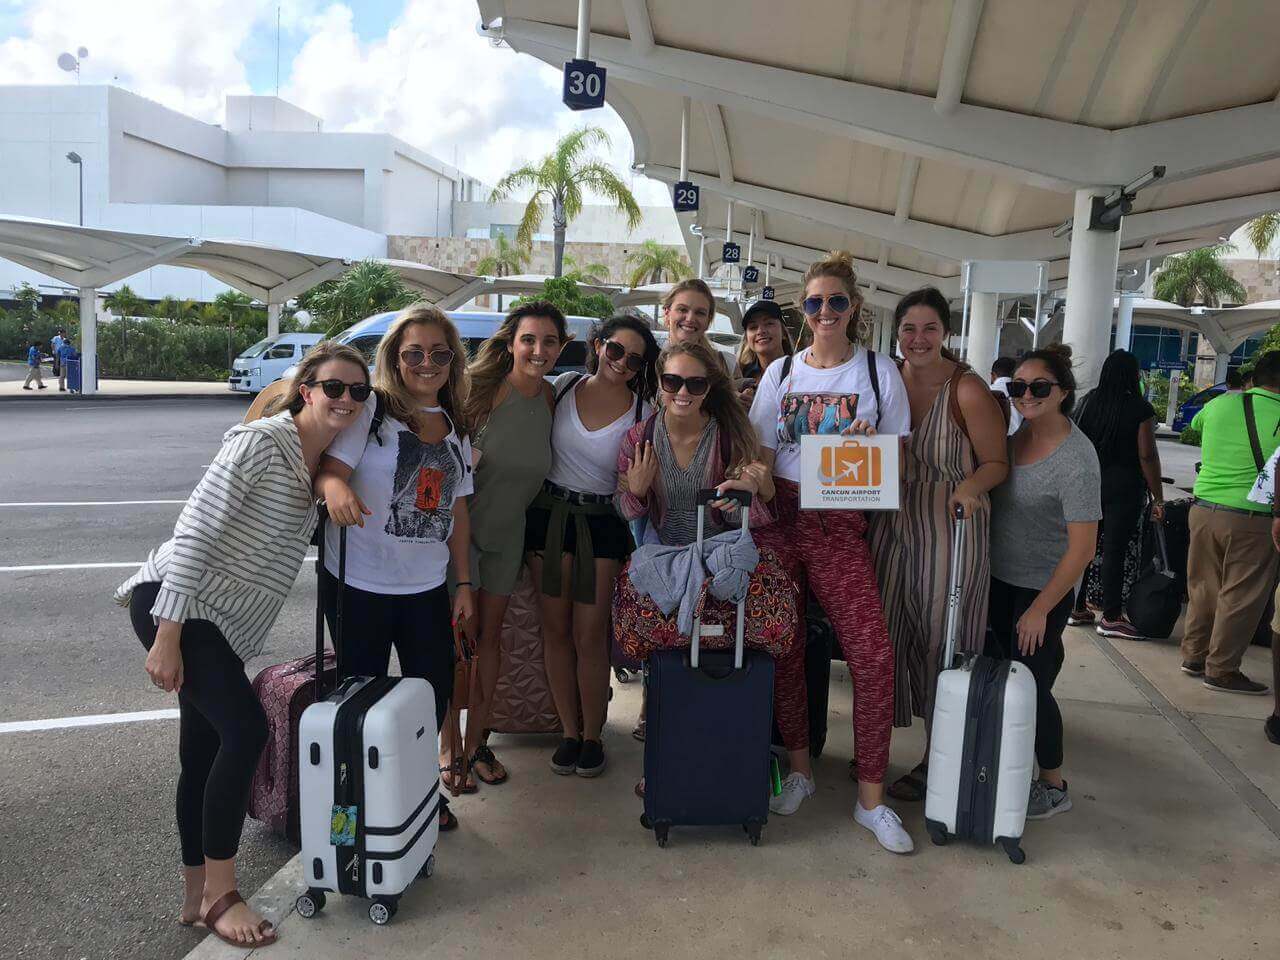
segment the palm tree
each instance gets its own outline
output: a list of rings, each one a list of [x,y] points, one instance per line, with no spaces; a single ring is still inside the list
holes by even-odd
[[[498,233],[493,252],[480,260],[476,267],[477,274],[494,277],[503,277],[523,273],[529,263],[530,255],[529,250],[509,242],[505,234]]]
[[[666,281],[679,281],[692,275],[692,269],[681,250],[675,247],[661,245],[655,239],[644,240],[639,249],[627,255],[626,261],[633,268],[628,280],[628,285],[634,287],[650,283],[660,283]]]
[[[1270,212],[1262,215],[1248,222],[1245,226],[1246,236],[1250,243],[1254,247],[1259,259],[1269,250],[1280,232],[1280,212]]]
[[[131,315],[138,316],[146,304],[127,284],[122,284],[118,289],[104,298],[104,305],[120,318],[122,347],[120,376],[127,376],[127,339],[128,317]]]
[[[401,276],[392,267],[369,260],[365,260],[355,265],[341,276],[315,287],[298,298],[298,305],[323,321],[328,337],[358,321],[378,313],[400,309],[413,303],[418,298],[405,285]]]
[[[165,319],[176,323],[190,320],[198,316],[198,309],[194,301],[189,299],[180,300],[172,296],[165,296],[155,304],[151,311],[153,316],[159,319]]]
[[[237,311],[247,310],[253,302],[251,297],[239,291],[228,289],[218,294],[213,301],[215,308],[226,317],[227,325],[227,369],[230,370],[233,364],[233,332],[235,316]]]
[[[1198,303],[1211,308],[1219,306],[1223,300],[1242,304],[1247,296],[1245,289],[1221,262],[1221,256],[1234,250],[1232,244],[1216,244],[1166,258],[1155,281],[1155,296],[1187,307]]]
[[[635,230],[643,219],[638,204],[628,187],[607,164],[583,156],[592,146],[611,144],[607,134],[601,127],[587,126],[566,135],[559,140],[553,150],[534,165],[526,165],[510,172],[495,186],[490,196],[490,203],[502,202],[518,189],[533,189],[517,231],[516,242],[525,247],[531,247],[534,235],[544,216],[544,203],[550,203],[554,235],[553,273],[557,278],[563,274],[564,243],[568,224],[582,212],[585,191],[592,191],[608,199],[626,216],[629,229]]]
[[[578,283],[593,284],[600,284],[608,282],[609,269],[607,265],[599,262],[580,264],[572,254],[564,253],[564,276],[572,276]]]

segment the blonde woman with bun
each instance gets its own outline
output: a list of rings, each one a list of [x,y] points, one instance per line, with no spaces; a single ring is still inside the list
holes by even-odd
[[[794,355],[773,361],[760,380],[750,414],[763,445],[762,457],[774,472],[776,522],[757,533],[758,545],[774,550],[805,596],[810,587],[828,615],[849,666],[853,682],[858,791],[853,818],[891,852],[909,853],[914,846],[896,814],[883,801],[893,715],[894,659],[866,537],[867,517],[859,510],[799,510],[800,436],[807,432],[853,435],[907,435],[912,423],[907,392],[894,361],[858,346],[856,323],[862,303],[850,254],[841,250],[812,265],[805,274],[803,308],[812,344]],[[801,635],[791,655],[777,660],[775,707],[792,766],[781,793],[770,802],[773,813],[794,814],[815,789],[808,748],[807,705]]]

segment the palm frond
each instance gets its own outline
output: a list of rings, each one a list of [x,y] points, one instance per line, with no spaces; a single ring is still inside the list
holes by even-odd
[[[1270,250],[1280,231],[1280,212],[1270,212],[1255,218],[1245,225],[1246,237],[1255,250],[1259,259]]]
[[[544,186],[541,182],[542,170],[529,165],[525,165],[508,173],[491,190],[489,203],[497,203],[505,201],[516,190],[522,188]]]
[[[636,229],[644,219],[639,206],[627,184],[605,163],[593,162],[584,165],[577,171],[575,182],[595,191],[613,202],[618,210],[626,215],[629,229]]]
[[[540,225],[545,212],[543,206],[544,198],[550,200],[550,193],[545,187],[536,191],[527,203],[516,234],[517,243],[521,246],[527,248],[532,247],[533,239]]]

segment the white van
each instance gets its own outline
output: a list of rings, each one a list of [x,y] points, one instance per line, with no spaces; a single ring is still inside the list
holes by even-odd
[[[324,335],[317,333],[290,333],[259,341],[245,351],[234,360],[228,383],[232,391],[256,394],[272,383],[282,378],[287,370],[296,364]]]

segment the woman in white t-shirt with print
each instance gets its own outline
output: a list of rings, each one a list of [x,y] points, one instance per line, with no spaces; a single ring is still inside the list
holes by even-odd
[[[751,418],[761,438],[765,461],[773,466],[776,491],[774,505],[777,522],[757,532],[758,545],[773,549],[796,581],[802,598],[810,586],[832,624],[853,678],[858,791],[854,820],[874,833],[882,846],[893,852],[908,853],[914,845],[897,816],[883,801],[893,714],[894,660],[866,538],[867,519],[860,510],[799,510],[800,437],[806,434],[909,434],[911,409],[901,377],[892,359],[867,352],[854,341],[856,319],[862,305],[850,254],[839,251],[810,266],[805,276],[804,309],[813,344],[794,355],[774,361],[762,376],[751,409]],[[804,724],[805,741],[792,734],[786,743],[793,769],[770,806],[773,813],[792,814],[815,791]],[[794,644],[795,655],[778,660],[776,674],[778,709],[807,717],[807,699],[804,677],[804,641]]]
[[[589,376],[569,372],[556,379],[552,437],[552,468],[543,487],[526,514],[525,544],[534,581],[539,586],[547,677],[565,737],[551,760],[552,769],[561,775],[598,776],[606,768],[601,736],[610,684],[610,611],[616,578],[633,545],[629,528],[614,508],[618,453],[626,431],[649,414],[656,390],[658,346],[649,326],[635,317],[621,315],[604,322],[592,334],[588,356]]]
[[[470,527],[466,496],[472,493],[472,454],[457,413],[466,383],[465,350],[456,328],[440,310],[422,303],[402,311],[377,347],[373,395],[328,449],[315,485],[335,524],[348,527],[343,600],[345,629],[340,662],[345,675],[386,676],[394,644],[402,675],[425,678],[435,694],[437,729],[442,725],[452,693],[454,652],[452,623],[467,624],[474,611],[469,575]],[[338,588],[338,532],[332,524],[326,529],[326,569],[321,573],[320,586],[332,629]],[[440,829],[453,829],[458,822],[441,796]],[[458,580],[452,606],[446,582],[451,566]]]

